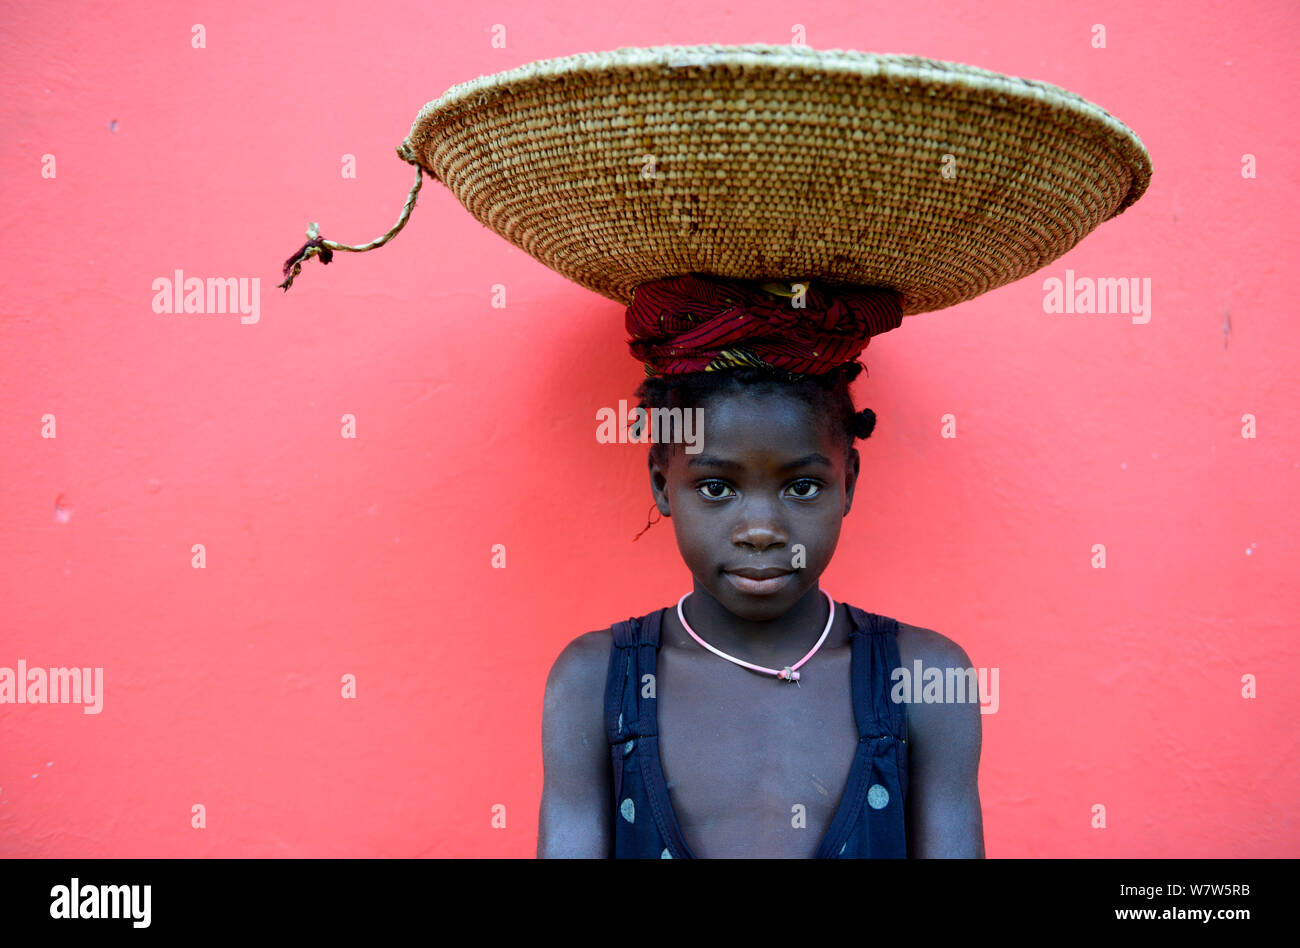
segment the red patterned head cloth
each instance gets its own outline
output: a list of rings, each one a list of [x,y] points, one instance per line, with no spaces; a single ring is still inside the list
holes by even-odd
[[[631,354],[644,363],[647,376],[720,370],[739,365],[765,366],[795,374],[819,374],[857,358],[871,337],[900,326],[902,319],[901,297],[895,290],[865,286],[828,284],[806,280],[772,283],[728,279],[704,274],[689,274],[653,281],[637,286],[625,315]],[[805,286],[802,308],[792,304],[792,286]]]

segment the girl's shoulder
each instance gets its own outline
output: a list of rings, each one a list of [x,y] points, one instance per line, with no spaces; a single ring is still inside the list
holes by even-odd
[[[970,665],[969,659],[961,646],[951,638],[931,629],[910,624],[898,619],[845,602],[846,607],[867,615],[873,615],[889,621],[876,627],[882,631],[895,631],[889,622],[896,623],[896,638],[901,660],[905,665],[916,659],[921,659],[925,665]]]
[[[615,622],[609,626],[580,634],[566,644],[552,666],[551,677],[575,674],[584,676],[596,670],[604,671],[610,659],[610,653],[615,643],[614,630]],[[634,617],[622,621],[635,621],[643,626],[652,616],[664,610],[658,609],[642,616]]]
[[[906,666],[919,659],[925,667],[970,667],[970,660],[963,648],[951,638],[934,630],[905,623],[900,620],[897,624],[897,639],[900,661]]]
[[[603,672],[608,662],[613,639],[610,627],[578,635],[563,648],[552,665],[548,679],[548,691],[553,683],[561,684],[575,680],[589,680],[596,670]]]

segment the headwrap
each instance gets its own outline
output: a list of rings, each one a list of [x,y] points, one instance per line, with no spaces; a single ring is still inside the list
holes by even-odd
[[[765,366],[795,374],[818,374],[855,359],[866,347],[870,337],[898,327],[902,320],[902,296],[892,289],[847,284],[835,285],[807,280],[772,283],[729,279],[705,274],[689,274],[651,281],[637,286],[625,318],[631,354],[644,363],[647,376],[719,370],[742,365]],[[793,305],[790,283],[804,285],[803,307]]]

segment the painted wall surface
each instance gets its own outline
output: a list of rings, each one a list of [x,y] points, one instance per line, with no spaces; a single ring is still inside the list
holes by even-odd
[[[1056,83],[1102,105],[1141,135],[1156,169],[1148,195],[1044,271],[955,308],[914,317],[870,346],[854,395],[880,419],[863,452],[862,487],[823,585],[838,599],[944,633],[1000,678],[999,710],[983,716],[982,801],[989,856],[1294,856],[1300,853],[1296,612],[1300,609],[1298,303],[1289,275],[1297,262],[1297,5],[1287,2],[1229,3],[720,3],[592,4],[231,3],[3,4],[0,8],[0,665],[102,667],[101,713],[70,705],[0,704],[0,856],[533,856],[536,841],[543,683],[552,660],[573,636],[673,603],[690,584],[666,521],[632,544],[650,505],[643,446],[597,444],[595,412],[630,396],[643,370],[626,352],[621,308],[552,272],[480,225],[439,183],[427,180],[409,226],[382,250],[309,263],[289,294],[274,289],[309,220],[337,241],[367,242],[394,223],[414,176],[394,152],[420,107],[454,83],[542,58],[636,44],[789,42],[801,24],[809,46],[920,54]],[[1151,320],[1044,313],[1044,278],[1075,275],[1151,279]],[[153,282],[174,275],[258,279],[258,317],[155,314]],[[959,436],[940,436],[948,412]]]

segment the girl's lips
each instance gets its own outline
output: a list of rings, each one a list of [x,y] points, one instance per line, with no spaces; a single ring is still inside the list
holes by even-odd
[[[770,595],[784,588],[794,577],[794,572],[788,572],[765,579],[754,579],[730,572],[723,573],[737,590],[748,595]]]

